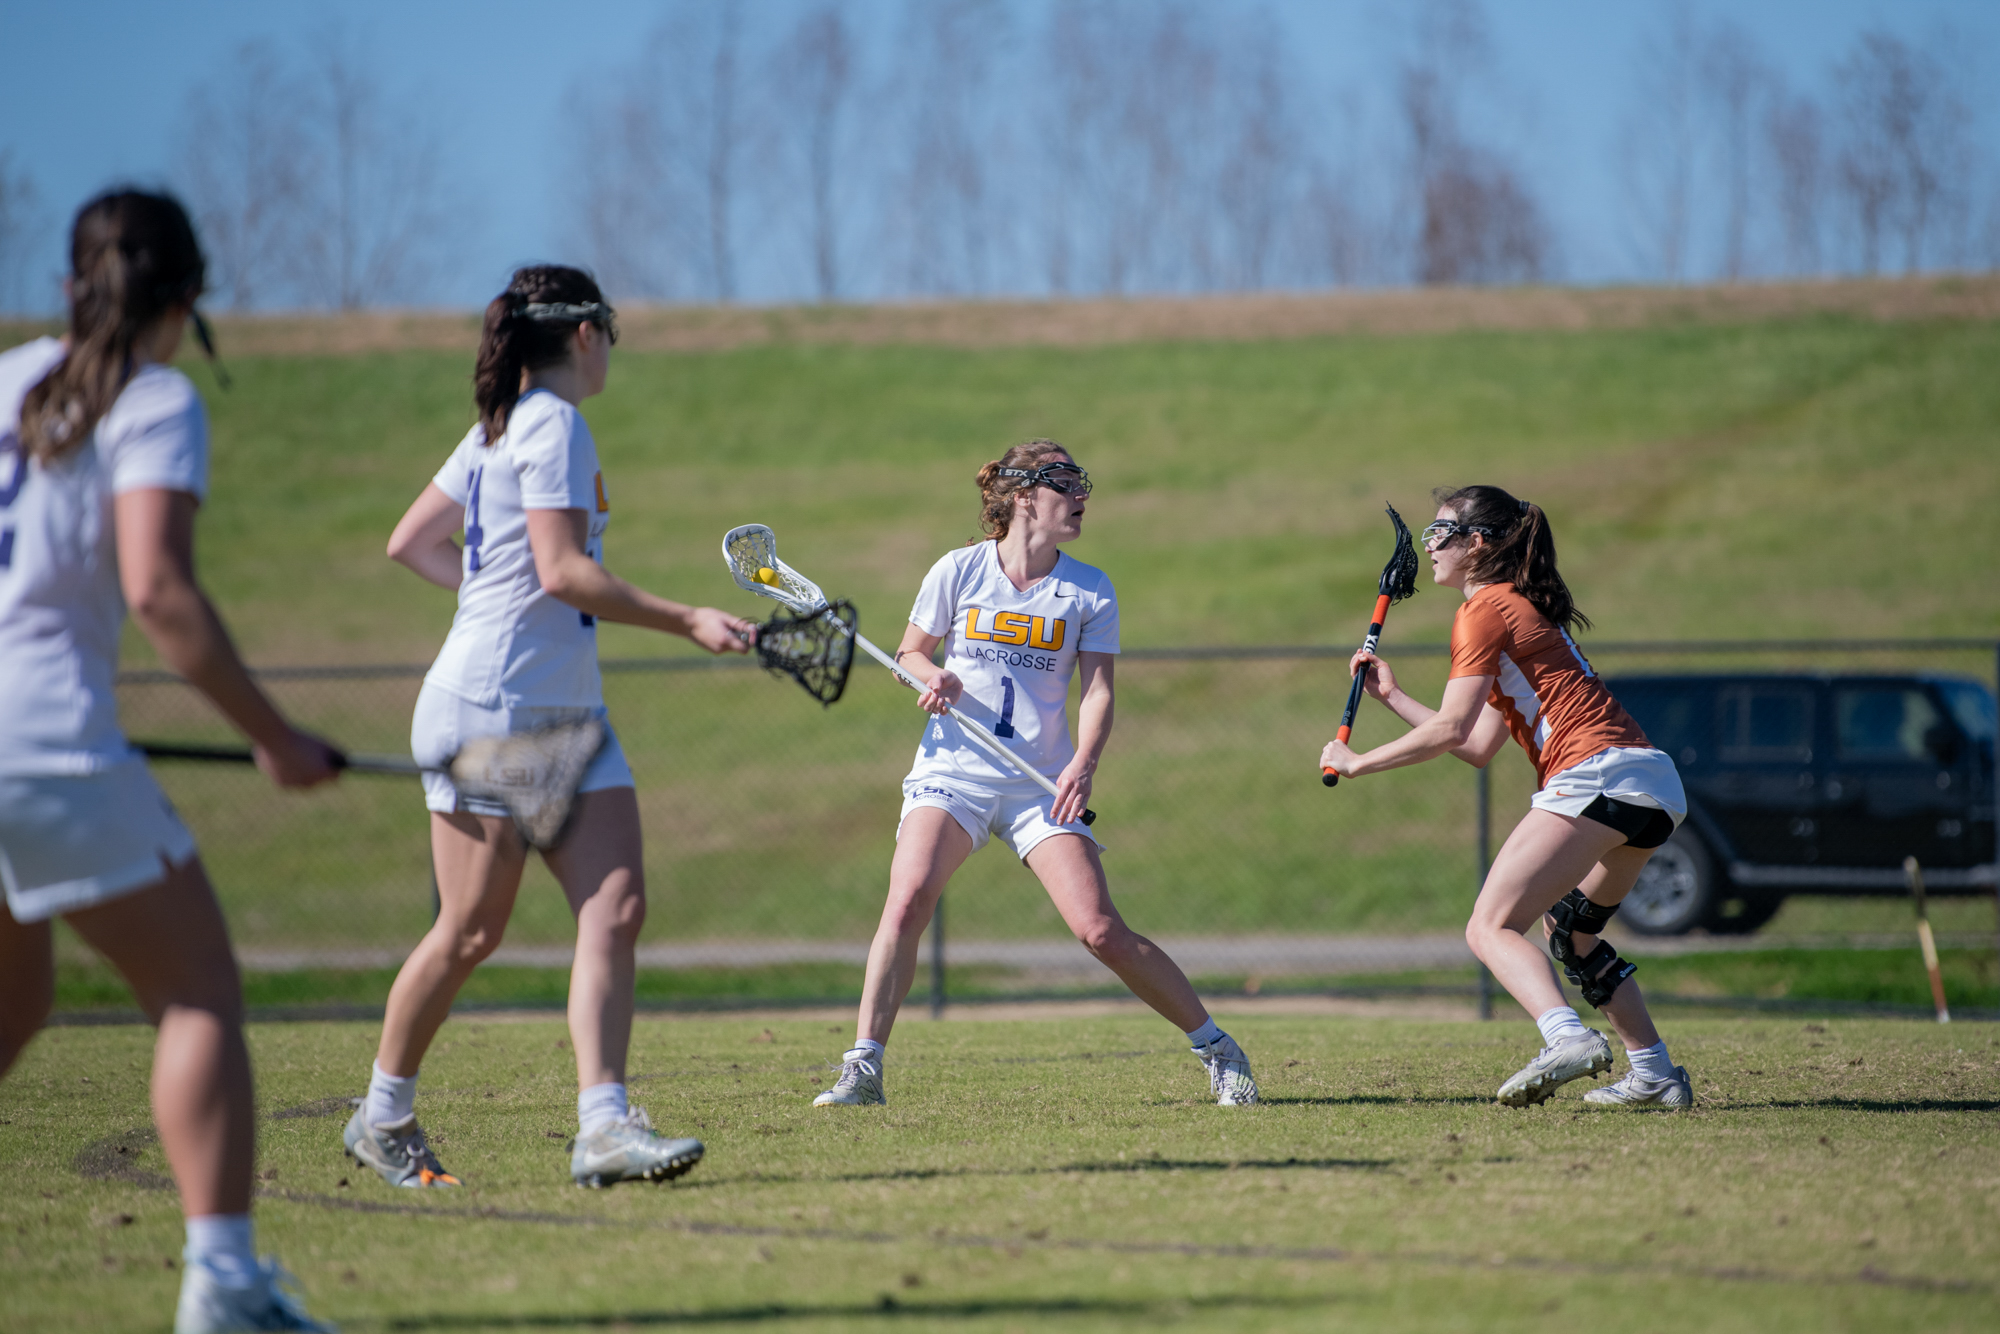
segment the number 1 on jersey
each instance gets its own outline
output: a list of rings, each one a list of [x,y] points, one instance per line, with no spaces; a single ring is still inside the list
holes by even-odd
[[[481,546],[485,534],[479,519],[479,504],[481,480],[483,473],[482,469],[474,469],[466,510],[465,530],[467,568],[469,572],[477,572],[481,567]]]
[[[1004,738],[1013,737],[1016,733],[1012,721],[1015,705],[1015,685],[1012,677],[1003,677],[1003,702],[1000,721],[994,729],[994,736]]]

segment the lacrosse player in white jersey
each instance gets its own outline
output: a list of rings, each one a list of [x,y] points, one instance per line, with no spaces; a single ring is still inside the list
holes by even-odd
[[[983,528],[993,536],[942,557],[925,576],[896,656],[927,687],[918,703],[931,717],[907,778],[886,905],[869,954],[855,1044],[843,1055],[840,1075],[815,1106],[883,1104],[885,1044],[916,973],[919,938],[952,874],[974,852],[997,837],[1036,874],[1077,939],[1137,995],[1188,1035],[1219,1105],[1252,1105],[1259,1095],[1247,1060],[1237,1043],[1215,1025],[1179,967],[1158,946],[1129,929],[1111,900],[1096,841],[1081,819],[1113,720],[1113,665],[1120,646],[1116,595],[1106,574],[1057,550],[1080,534],[1091,482],[1062,445],[1037,439],[1014,447],[978,472]],[[953,707],[1057,785],[1057,797],[967,740],[947,710]],[[1066,707],[1070,681],[1081,674],[1080,745],[1071,742]],[[938,644],[949,641],[944,666],[931,661]]]
[[[0,354],[0,871],[8,909],[0,915],[0,1074],[7,1070],[45,1020],[53,1004],[52,918],[59,916],[121,972],[158,1030],[151,1085],[153,1115],[186,1215],[187,1243],[175,1328],[182,1334],[232,1330],[328,1330],[303,1312],[274,1259],[255,1255],[250,1212],[255,1150],[252,1072],[242,1032],[241,987],[225,922],[191,836],[119,727],[113,684],[126,608],[162,658],[254,742],[257,765],[280,787],[306,787],[335,777],[338,756],[321,740],[292,728],[253,682],[193,575],[193,523],[207,484],[207,418],[192,383],[169,365],[203,286],[205,263],[185,211],[168,196],[125,190],[100,196],[81,209],[72,228],[68,335],[37,340]]]
[[[594,626],[598,617],[681,635],[714,652],[746,652],[755,626],[720,611],[677,604],[636,588],[603,568],[601,547],[611,508],[591,435],[577,405],[603,390],[616,331],[612,311],[588,273],[561,265],[523,268],[487,309],[475,376],[477,423],[394,529],[387,553],[425,579],[458,593],[457,615],[415,706],[411,744],[424,778],[440,907],[437,921],[402,966],[391,992],[368,1093],[343,1132],[346,1151],[397,1187],[454,1186],[416,1124],[414,1101],[420,1063],[469,973],[501,943],[528,851],[504,806],[457,790],[443,768],[468,740],[525,733],[582,717],[605,718]],[[631,770],[607,725],[603,744],[583,770],[569,823],[544,858],[570,903],[579,927],[567,1008],[581,1091],[571,1173],[579,1186],[676,1178],[692,1168],[704,1151],[696,1139],[662,1137],[626,1098],[625,1066],[635,1005],[635,947],[645,914],[641,827]]]

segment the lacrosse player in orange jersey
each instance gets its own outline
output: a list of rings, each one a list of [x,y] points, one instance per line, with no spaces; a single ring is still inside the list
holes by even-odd
[[[1439,489],[1437,517],[1422,533],[1436,584],[1461,590],[1466,598],[1453,623],[1450,672],[1441,707],[1435,711],[1402,693],[1388,664],[1369,652],[1354,655],[1352,671],[1373,665],[1364,688],[1412,727],[1410,733],[1361,754],[1337,740],[1326,745],[1320,763],[1347,779],[1451,755],[1483,768],[1512,735],[1535,765],[1539,785],[1530,810],[1495,857],[1465,933],[1472,950],[1535,1019],[1546,1044],[1538,1057],[1500,1086],[1498,1101],[1515,1107],[1540,1103],[1571,1080],[1611,1069],[1612,1053],[1602,1033],[1586,1028],[1553,981],[1541,950],[1522,934],[1540,921],[1569,977],[1623,1038],[1631,1069],[1617,1084],[1587,1092],[1583,1101],[1594,1106],[1691,1107],[1693,1088],[1685,1070],[1673,1065],[1631,976],[1636,968],[1598,937],[1652,855],[1686,816],[1687,799],[1672,759],[1653,747],[1578,650],[1569,628],[1588,625],[1557,570],[1553,537],[1542,510],[1493,486]]]

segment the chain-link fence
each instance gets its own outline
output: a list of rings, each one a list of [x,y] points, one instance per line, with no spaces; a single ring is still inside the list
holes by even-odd
[[[1093,796],[1115,898],[1133,926],[1161,941],[1203,985],[1220,990],[1438,989],[1469,993],[1477,977],[1460,935],[1488,848],[1497,848],[1526,807],[1533,774],[1512,746],[1486,772],[1440,762],[1323,788],[1315,762],[1345,694],[1345,648],[1130,650],[1119,660],[1117,723]],[[678,658],[605,662],[606,702],[636,776],[644,824],[650,909],[642,966],[665,973],[701,974],[735,1000],[853,995],[881,904],[904,776],[921,726],[909,695],[885,673],[861,672],[831,710],[740,660]],[[392,969],[432,920],[427,819],[415,780],[356,775],[304,795],[277,791],[246,766],[159,761],[155,771],[194,830],[251,969]],[[968,862],[948,891],[947,988],[960,995],[1099,989],[1112,981],[1071,939],[1033,876],[1000,849]],[[1992,679],[1995,643],[1983,639],[1903,642],[1635,643],[1591,646],[1595,667],[1610,679],[1689,673],[1812,672]],[[355,751],[405,752],[422,666],[270,669],[260,678],[291,716]],[[1802,883],[1753,942],[1767,948],[1911,940],[1908,904],[1893,899],[1807,896]],[[120,677],[121,716],[135,740],[228,742],[228,728],[186,684],[159,672]],[[497,964],[551,968],[566,962],[574,930],[560,893],[534,863]],[[1983,896],[1942,900],[1934,912],[1948,945],[1991,952],[1991,885]],[[1389,653],[1410,692],[1436,700],[1446,673],[1443,646],[1403,646]],[[1973,792],[1965,836],[1988,841],[1962,890],[1991,875],[1993,792]],[[1651,951],[1740,948],[1725,919],[1710,916],[1707,933],[1665,941]],[[1357,745],[1377,744],[1402,728],[1371,702],[1357,724]],[[1959,771],[1981,773],[1978,756],[1952,756]]]

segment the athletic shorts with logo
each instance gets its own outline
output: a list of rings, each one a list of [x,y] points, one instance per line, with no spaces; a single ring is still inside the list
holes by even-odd
[[[605,741],[585,772],[578,793],[635,786],[633,775],[604,707],[586,708],[479,706],[429,682],[421,690],[413,716],[411,753],[423,770],[422,781],[427,809],[445,814],[460,810],[486,816],[505,816],[510,812],[497,801],[462,796],[444,769],[465,743],[476,738],[512,735],[593,717],[605,723]]]
[[[105,903],[161,881],[170,865],[181,866],[197,854],[196,842],[141,759],[135,758],[96,772],[81,774],[0,776],[0,873],[10,915],[24,925]]]
[[[1065,832],[1099,842],[1082,823],[1056,824],[1049,815],[1054,799],[1030,780],[980,783],[956,776],[912,774],[903,781],[904,800],[898,822],[898,839],[903,824],[914,810],[928,806],[946,811],[970,837],[975,853],[996,836],[1022,860],[1045,839]]]
[[[1609,747],[1556,774],[1531,798],[1532,807],[1571,817],[1580,816],[1599,795],[1620,802],[1662,810],[1671,816],[1677,829],[1687,815],[1687,801],[1680,775],[1670,756],[1653,747]]]

